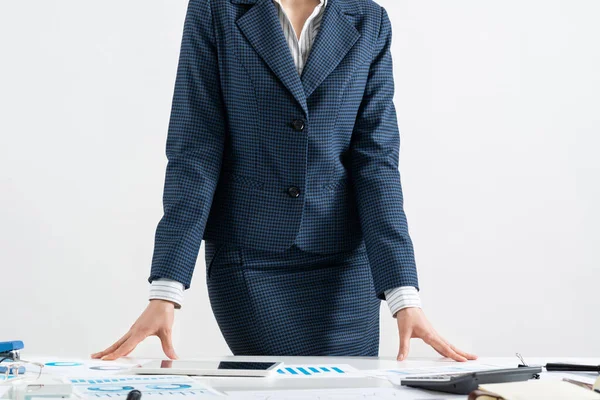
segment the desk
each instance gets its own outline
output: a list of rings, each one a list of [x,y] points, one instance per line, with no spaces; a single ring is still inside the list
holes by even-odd
[[[499,365],[507,367],[517,367],[519,361],[516,356],[503,358],[482,358],[464,363],[459,363],[449,360],[434,358],[410,358],[403,362],[398,362],[392,357],[366,358],[353,357],[349,358],[337,357],[225,357],[221,359],[244,361],[278,360],[288,364],[348,364],[360,370],[368,370],[403,369],[448,366],[462,366],[488,364]],[[226,391],[251,390],[280,390],[303,389],[338,388],[394,387],[392,384],[382,379],[374,378],[360,378],[350,379],[346,378],[281,380],[274,379],[264,380],[253,378],[220,378],[203,378],[202,380],[216,389]],[[531,358],[524,356],[526,362],[530,365],[544,365],[548,362],[565,362],[600,365],[600,358],[560,358],[556,357],[542,358]],[[547,379],[552,377],[562,379],[562,373],[545,372],[541,375]],[[456,398],[465,398],[468,396],[459,396]],[[208,358],[212,360],[218,360],[218,358]]]
[[[270,357],[229,356],[220,358],[212,357],[204,358],[212,360],[255,361],[282,361],[290,366],[295,364],[324,365],[348,364],[359,370],[371,370],[406,369],[440,367],[467,367],[481,365],[493,365],[501,367],[516,367],[519,362],[516,356],[503,358],[482,358],[464,363],[459,363],[449,360],[434,358],[410,358],[403,362],[397,362],[394,358],[384,357],[380,358],[342,357]],[[315,378],[281,379],[226,377],[199,377],[198,380],[218,390],[226,392],[250,391],[320,389],[365,388],[391,388],[394,386],[388,381],[377,377],[335,378]],[[592,364],[596,365],[600,364],[600,358],[559,358],[555,357],[541,358],[532,358],[525,356],[525,361],[531,365],[543,365],[549,362],[563,362]],[[411,399],[467,399],[463,396],[410,389]],[[548,372],[542,372],[542,379],[562,379],[564,373]],[[129,361],[138,362],[142,359],[128,358]],[[343,398],[336,395],[337,400]]]

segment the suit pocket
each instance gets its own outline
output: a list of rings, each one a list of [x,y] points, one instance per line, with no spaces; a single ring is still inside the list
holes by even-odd
[[[207,280],[210,279],[213,263],[215,259],[218,255],[219,251],[223,244],[205,240],[205,256],[206,272],[206,276]]]
[[[205,259],[207,267],[207,279],[210,279],[216,269],[221,267],[232,266],[242,266],[242,259],[241,250],[238,246],[225,243],[207,241],[205,244]]]

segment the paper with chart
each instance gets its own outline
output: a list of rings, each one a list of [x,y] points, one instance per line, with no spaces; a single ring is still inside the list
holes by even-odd
[[[158,376],[136,375],[108,375],[104,377],[75,377],[69,378],[73,386],[73,390],[75,394],[83,398],[90,399],[107,398],[121,398],[125,399],[130,391],[135,389],[141,391],[143,399],[158,397],[165,399],[177,398],[210,397],[222,396],[223,394],[198,381],[187,376],[178,376],[164,375]]]
[[[149,360],[136,360],[135,362],[122,359],[118,362],[86,359],[47,357],[39,357],[31,360],[40,363],[44,365],[42,372],[44,374],[50,374],[60,376],[103,376],[113,374],[122,374],[141,363]]]
[[[490,364],[472,363],[458,363],[454,362],[453,364],[444,366],[435,366],[413,367],[399,368],[376,370],[366,370],[361,372],[370,375],[381,375],[403,377],[441,374],[456,373],[464,373],[496,369],[509,368],[512,366]]]
[[[504,368],[508,368],[511,366],[502,365],[475,363],[455,363],[444,366],[435,366],[413,367],[376,370],[366,370],[360,371],[366,376],[376,377],[378,378],[385,379],[396,385],[400,385],[400,381],[404,378],[411,376],[418,376],[442,374],[455,374],[473,372]]]

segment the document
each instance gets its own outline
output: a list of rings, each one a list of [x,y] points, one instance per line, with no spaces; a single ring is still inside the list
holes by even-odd
[[[429,367],[411,368],[403,368],[372,371],[373,372],[388,375],[404,377],[406,376],[423,375],[432,375],[446,373],[464,373],[496,369],[509,368],[514,368],[515,366],[498,365],[490,364],[475,364],[477,363],[470,364],[468,363],[464,364],[454,363],[453,365]]]
[[[0,398],[3,398],[5,394],[6,394],[10,391],[11,387],[10,385],[4,384],[0,384]]]
[[[442,366],[403,368],[375,370],[362,370],[361,372],[366,376],[376,377],[389,380],[395,384],[399,384],[400,380],[409,376],[418,376],[442,374],[455,374],[505,368],[509,368],[511,366],[490,364],[468,363],[459,365],[457,362],[452,365]]]
[[[395,400],[399,399],[406,400],[447,400],[462,399],[464,400],[465,396],[455,395],[444,395],[430,394],[415,390],[406,390],[390,388],[337,388],[335,389],[318,389],[296,390],[254,391],[226,392],[228,398],[240,400],[347,400]]]
[[[143,399],[153,398],[152,396],[160,397],[164,399],[183,397],[189,398],[202,397],[210,397],[223,396],[224,394],[198,381],[186,376],[171,376],[167,375],[155,376],[133,375],[110,375],[103,377],[73,377],[69,379],[73,385],[73,392],[77,395],[85,399],[110,398],[121,398],[125,399],[130,391],[135,389],[141,391]]]
[[[127,373],[128,370],[142,362],[148,361],[146,360],[139,360],[129,362],[126,360],[121,360],[117,362],[113,361],[107,361],[87,359],[38,357],[29,361],[41,362],[44,366],[41,373],[46,374],[51,374],[57,376],[71,376],[75,375],[80,376],[103,376],[113,374],[118,374]]]

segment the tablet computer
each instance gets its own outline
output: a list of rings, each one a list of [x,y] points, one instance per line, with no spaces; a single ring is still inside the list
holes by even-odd
[[[216,376],[234,376],[257,377],[265,377],[274,373],[284,363],[275,361],[269,361],[259,362],[219,360],[215,361],[194,361],[172,360],[155,360],[133,368],[130,372],[137,374],[168,375]]]

